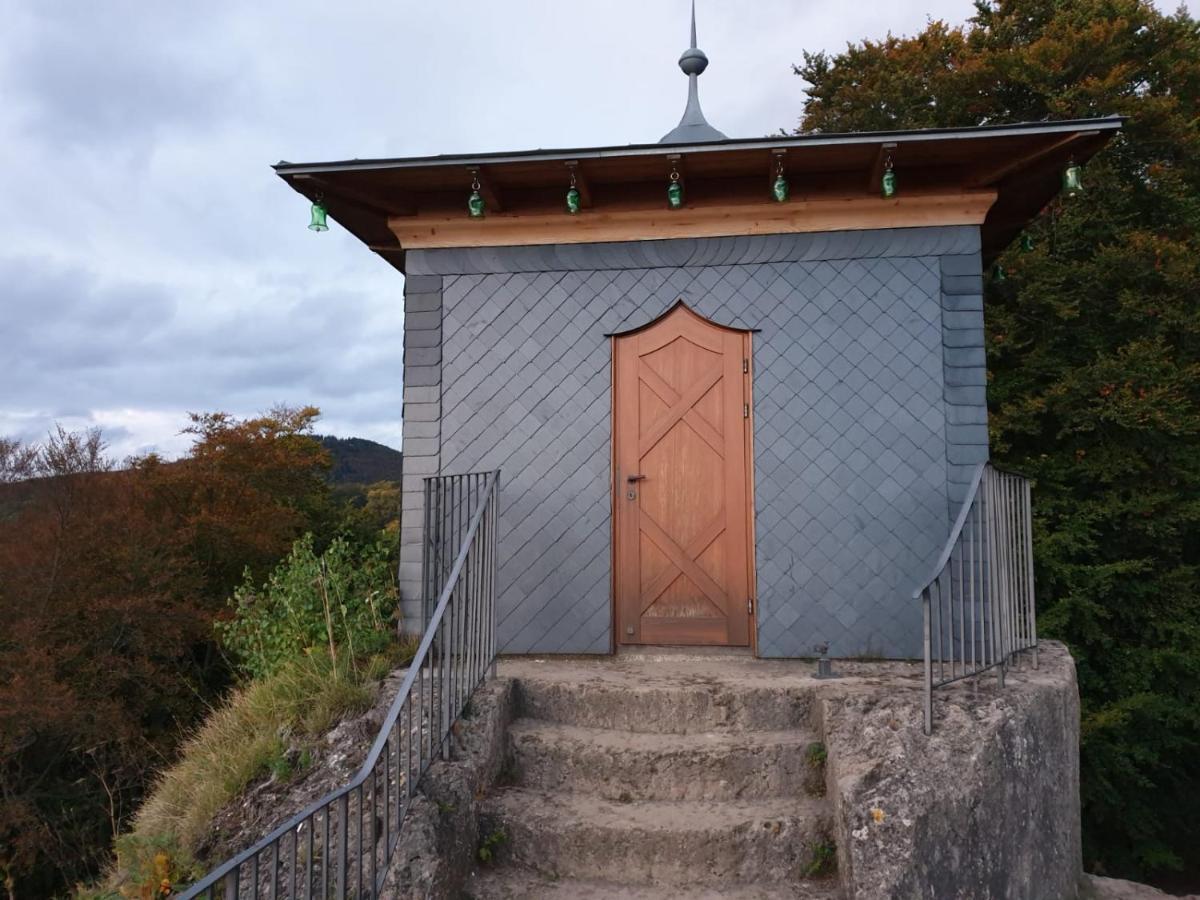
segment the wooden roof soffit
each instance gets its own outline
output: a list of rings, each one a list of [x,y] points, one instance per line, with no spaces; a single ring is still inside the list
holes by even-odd
[[[379,195],[359,190],[342,183],[335,184],[321,176],[310,174],[297,174],[291,177],[297,189],[311,199],[319,195],[333,205],[344,204],[376,216],[381,215],[386,217],[415,215],[417,210],[412,197],[406,194],[398,194],[387,204],[381,203]]]
[[[1010,158],[998,165],[983,171],[971,180],[972,186],[989,186],[997,184],[1007,176],[1020,169],[1031,167],[1046,158],[1082,141],[1099,135],[1100,131],[1092,130],[1073,133],[1044,144],[1025,153]]]

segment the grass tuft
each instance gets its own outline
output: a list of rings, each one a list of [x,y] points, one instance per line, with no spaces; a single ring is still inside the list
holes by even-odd
[[[346,716],[363,713],[371,706],[376,682],[391,669],[410,660],[416,645],[411,642],[396,643],[387,653],[370,658],[365,665],[356,665],[343,653],[336,662],[325,652],[315,652],[287,664],[270,677],[250,682],[234,692],[223,705],[213,710],[200,728],[183,745],[179,761],[161,774],[152,792],[135,817],[130,838],[149,843],[168,842],[186,856],[195,850],[217,813],[255,781],[269,773],[284,779],[307,767],[311,757],[302,749],[299,767],[288,762],[292,745],[323,733]]]

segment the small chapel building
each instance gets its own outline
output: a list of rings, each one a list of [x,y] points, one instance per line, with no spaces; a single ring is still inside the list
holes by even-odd
[[[626,645],[742,645],[762,657],[849,656],[911,658],[921,655],[922,621],[912,590],[926,580],[958,512],[974,467],[988,458],[982,276],[992,260],[1059,191],[1064,169],[1085,163],[1121,126],[1118,118],[893,132],[728,138],[705,121],[697,84],[709,61],[696,46],[694,17],[691,46],[679,60],[689,84],[685,116],[660,142],[640,145],[278,165],[277,174],[404,274],[403,485],[400,580],[403,612],[413,631],[421,633],[423,479],[499,468],[502,488],[497,569],[498,639],[501,653],[611,653]]]

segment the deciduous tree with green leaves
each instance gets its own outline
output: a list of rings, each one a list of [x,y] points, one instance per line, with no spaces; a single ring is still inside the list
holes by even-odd
[[[838,54],[808,53],[794,71],[809,83],[800,132],[972,125],[1121,114],[1129,117],[1124,131],[1086,167],[1084,194],[1070,201],[1056,200],[1029,227],[1033,250],[1008,249],[1000,260],[1009,277],[986,287],[990,430],[993,456],[1035,478],[1035,545],[1042,633],[1067,640],[1077,660],[1082,700],[1082,784],[1085,866],[1112,874],[1171,880],[1200,878],[1200,823],[1191,801],[1200,795],[1200,124],[1200,29],[1184,10],[1165,15],[1145,0],[1004,0],[976,3],[975,15],[961,28],[934,20],[918,36],[861,42]]]

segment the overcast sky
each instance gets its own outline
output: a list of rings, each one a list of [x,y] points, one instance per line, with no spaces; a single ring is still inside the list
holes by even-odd
[[[675,125],[683,109],[687,82],[675,65],[687,37],[688,0],[353,2],[207,0],[203,3],[40,0],[0,0],[0,435],[39,440],[53,424],[102,427],[115,454],[183,452],[186,411],[222,410],[246,416],[280,402],[320,406],[324,432],[400,445],[402,277],[335,224],[321,236],[307,231],[308,204],[272,174],[270,163],[655,141]],[[930,16],[958,23],[972,12],[969,0],[892,0],[887,4],[772,0],[698,0],[699,42],[712,62],[700,85],[708,120],[732,137],[758,136],[796,125],[804,86],[789,70],[803,50],[840,49],[848,40],[919,31]]]

